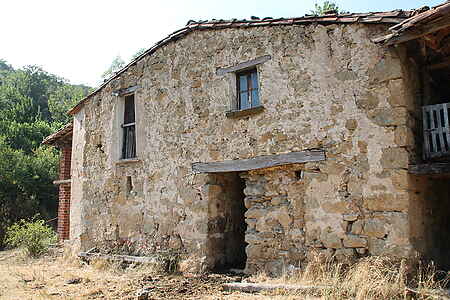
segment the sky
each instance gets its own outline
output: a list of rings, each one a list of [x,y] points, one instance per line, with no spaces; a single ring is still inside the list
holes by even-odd
[[[222,19],[260,17],[298,17],[309,13],[316,3],[320,4],[322,0],[146,0],[129,0],[125,1],[111,0],[38,0],[0,0],[0,57],[16,68],[28,65],[39,65],[49,72],[62,77],[74,84],[86,84],[94,87],[100,82],[102,73],[109,67],[113,59],[119,55],[126,61],[141,48],[149,48],[155,43],[174,31],[185,26],[188,20]],[[343,10],[353,12],[384,11],[398,9],[412,9],[426,5],[431,7],[446,1],[444,0],[336,0],[335,3]]]

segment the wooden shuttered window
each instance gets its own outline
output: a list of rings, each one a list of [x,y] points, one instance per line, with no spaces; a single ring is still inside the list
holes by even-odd
[[[134,94],[125,97],[124,104],[124,123],[122,124],[123,132],[122,158],[123,159],[136,158],[136,141],[135,118],[135,107]]]
[[[252,69],[241,72],[236,73],[237,83],[237,91],[238,95],[237,108],[238,110],[242,110],[260,106],[259,95],[258,75],[256,69]]]
[[[449,123],[450,103],[445,103],[443,104],[430,105],[422,107],[423,113],[424,144],[425,154],[424,152],[425,159],[437,158],[450,155],[450,128]]]

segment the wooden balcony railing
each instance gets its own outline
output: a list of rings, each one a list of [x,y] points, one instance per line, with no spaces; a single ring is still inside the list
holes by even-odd
[[[424,141],[424,158],[429,159],[438,158],[446,156],[450,156],[450,147],[449,149],[450,135],[449,117],[450,111],[450,103],[445,103],[441,104],[423,106],[423,119]]]

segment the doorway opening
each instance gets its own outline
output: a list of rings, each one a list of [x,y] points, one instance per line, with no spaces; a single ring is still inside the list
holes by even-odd
[[[245,269],[247,257],[245,249],[247,244],[245,241],[245,234],[247,226],[245,219],[245,215],[246,209],[244,203],[245,194],[244,196],[245,181],[241,178],[237,172],[232,172],[228,173],[209,174],[208,195],[208,239],[209,261],[212,270],[217,271],[221,271],[231,269]]]
[[[429,181],[430,185],[427,191],[426,200],[426,204],[424,224],[427,232],[429,232],[425,236],[427,247],[426,256],[437,264],[441,268],[448,270],[450,269],[450,258],[448,254],[450,247],[450,237],[448,233],[450,232],[450,178],[434,178]]]
[[[415,191],[415,195],[410,202],[409,208],[410,238],[414,248],[420,252],[426,261],[433,261],[438,268],[444,270],[450,270],[450,257],[448,253],[450,249],[450,213],[450,175],[442,175],[420,176],[413,176]]]

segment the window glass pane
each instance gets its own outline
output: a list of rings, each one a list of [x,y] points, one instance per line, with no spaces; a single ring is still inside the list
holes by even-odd
[[[247,76],[245,75],[241,75],[240,74],[239,79],[240,87],[239,85],[240,91],[246,91],[248,90],[247,83]]]
[[[245,109],[250,107],[250,105],[248,97],[248,92],[241,92],[240,95],[240,105],[239,109]]]
[[[128,126],[123,128],[123,141],[122,154],[122,158],[126,159],[128,158],[132,158],[136,157],[136,142],[135,127],[133,124],[132,126]]]
[[[259,91],[258,89],[254,89],[253,91],[252,89],[252,98],[251,105],[252,107],[256,107],[260,105],[259,98]]]
[[[253,89],[257,89],[258,87],[258,78],[256,70],[252,72],[251,75],[252,87]]]
[[[134,99],[134,95],[130,95],[125,97],[125,101],[124,120],[124,124],[132,123],[135,122],[135,114]]]

